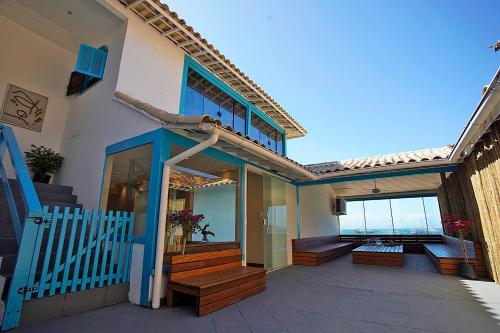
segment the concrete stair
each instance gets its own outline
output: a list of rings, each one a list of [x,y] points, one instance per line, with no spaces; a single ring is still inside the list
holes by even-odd
[[[18,246],[13,225],[12,224],[10,213],[2,185],[0,187],[0,257],[4,257],[0,269],[0,275],[6,276],[6,282],[2,297],[4,300],[7,294],[17,258]],[[55,205],[60,206],[64,211],[64,207],[68,207],[72,210],[83,207],[77,203],[77,196],[73,194],[73,188],[69,186],[56,185],[39,183],[34,183],[34,186],[42,205],[48,205],[51,211]],[[16,180],[9,180],[19,212],[22,222],[25,212],[24,213],[23,201]],[[59,239],[55,239],[56,244]]]

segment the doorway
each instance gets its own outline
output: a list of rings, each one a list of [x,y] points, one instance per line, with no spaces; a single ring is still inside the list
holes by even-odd
[[[287,231],[286,208],[286,183],[282,180],[265,173],[260,173],[249,171],[247,175],[247,247],[246,259],[248,266],[256,266],[263,267],[269,270],[281,268],[287,266]]]

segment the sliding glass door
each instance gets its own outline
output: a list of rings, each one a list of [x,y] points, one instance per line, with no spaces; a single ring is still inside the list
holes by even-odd
[[[275,269],[283,267],[287,265],[287,232],[286,209],[286,183],[278,178],[263,174],[263,230],[264,256],[264,267],[267,269]]]

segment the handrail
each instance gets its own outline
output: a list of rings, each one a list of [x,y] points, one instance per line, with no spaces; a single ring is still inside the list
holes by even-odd
[[[11,163],[14,169],[16,178],[24,205],[26,216],[36,217],[42,215],[42,208],[37,194],[30,176],[24,159],[14,134],[12,128],[0,123],[0,176],[4,191],[8,204],[18,244],[20,244],[22,235],[23,228],[19,214],[9,182],[5,165],[5,149],[9,154]]]

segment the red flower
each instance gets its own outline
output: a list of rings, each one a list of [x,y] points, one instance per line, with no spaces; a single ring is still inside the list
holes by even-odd
[[[449,233],[460,233],[464,234],[470,232],[473,223],[471,220],[467,219],[461,219],[452,213],[450,213],[444,217],[442,221],[446,231]]]

